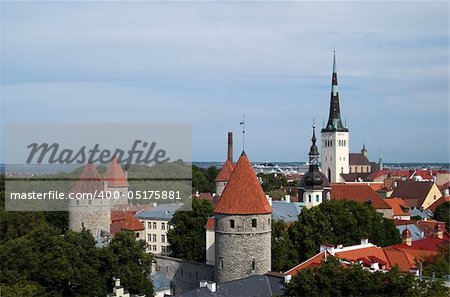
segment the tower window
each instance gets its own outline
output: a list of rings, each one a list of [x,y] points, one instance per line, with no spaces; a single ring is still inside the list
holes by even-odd
[[[343,167],[341,167],[341,175],[343,172]]]
[[[309,202],[312,202],[312,199],[310,194],[309,193],[308,198]]]
[[[220,269],[224,269],[224,263],[222,257],[220,260]]]
[[[230,228],[235,228],[235,220],[231,219],[230,222]]]
[[[257,220],[256,219],[252,219],[252,227],[255,228],[257,227]]]
[[[320,198],[319,200],[319,195],[316,195],[316,202],[319,202]]]
[[[252,264],[252,271],[255,271],[256,267],[256,264],[255,259],[253,259]]]

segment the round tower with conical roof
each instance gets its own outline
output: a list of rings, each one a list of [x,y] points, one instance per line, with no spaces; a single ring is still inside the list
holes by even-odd
[[[239,279],[256,274],[264,274],[271,270],[271,216],[272,210],[246,154],[243,151],[215,208],[215,260],[215,278],[218,283]]]
[[[84,168],[78,179],[70,191],[73,197],[69,202],[69,229],[78,232],[84,228],[90,230],[93,236],[97,237],[104,231],[110,232],[111,214],[109,199],[102,199],[101,193],[105,191],[104,182],[94,165],[92,163],[88,163]],[[97,197],[93,197],[96,193]]]

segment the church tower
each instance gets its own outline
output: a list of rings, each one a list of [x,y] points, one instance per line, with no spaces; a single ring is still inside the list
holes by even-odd
[[[323,128],[321,132],[322,146],[322,163],[321,167],[322,171],[327,177],[331,183],[342,182],[341,173],[345,174],[349,173],[349,131],[343,124],[341,120],[337,76],[336,57],[336,53],[334,50],[331,96],[329,115],[329,118],[326,127]]]
[[[258,180],[249,160],[243,151],[236,165],[215,208],[215,280],[220,283],[250,276],[264,274],[271,270],[271,218],[272,210]]]
[[[312,144],[310,148],[309,157],[309,169],[302,178],[299,183],[299,198],[305,205],[308,208],[319,205],[324,201],[330,199],[330,186],[328,180],[324,174],[319,171],[319,153],[316,144],[315,125],[313,125],[313,135],[311,140]]]

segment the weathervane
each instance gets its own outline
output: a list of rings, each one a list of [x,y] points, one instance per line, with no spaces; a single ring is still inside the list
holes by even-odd
[[[241,124],[239,125],[242,125],[243,145],[243,151],[245,151],[245,114],[243,114],[243,121],[239,123]]]

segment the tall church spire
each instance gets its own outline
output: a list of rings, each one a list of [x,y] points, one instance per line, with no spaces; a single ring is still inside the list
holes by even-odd
[[[337,77],[336,54],[336,50],[334,50],[333,59],[333,68],[332,79],[331,96],[329,116],[327,126],[321,131],[324,132],[339,131],[344,132],[348,132],[348,129],[343,125],[340,114],[339,97]]]

